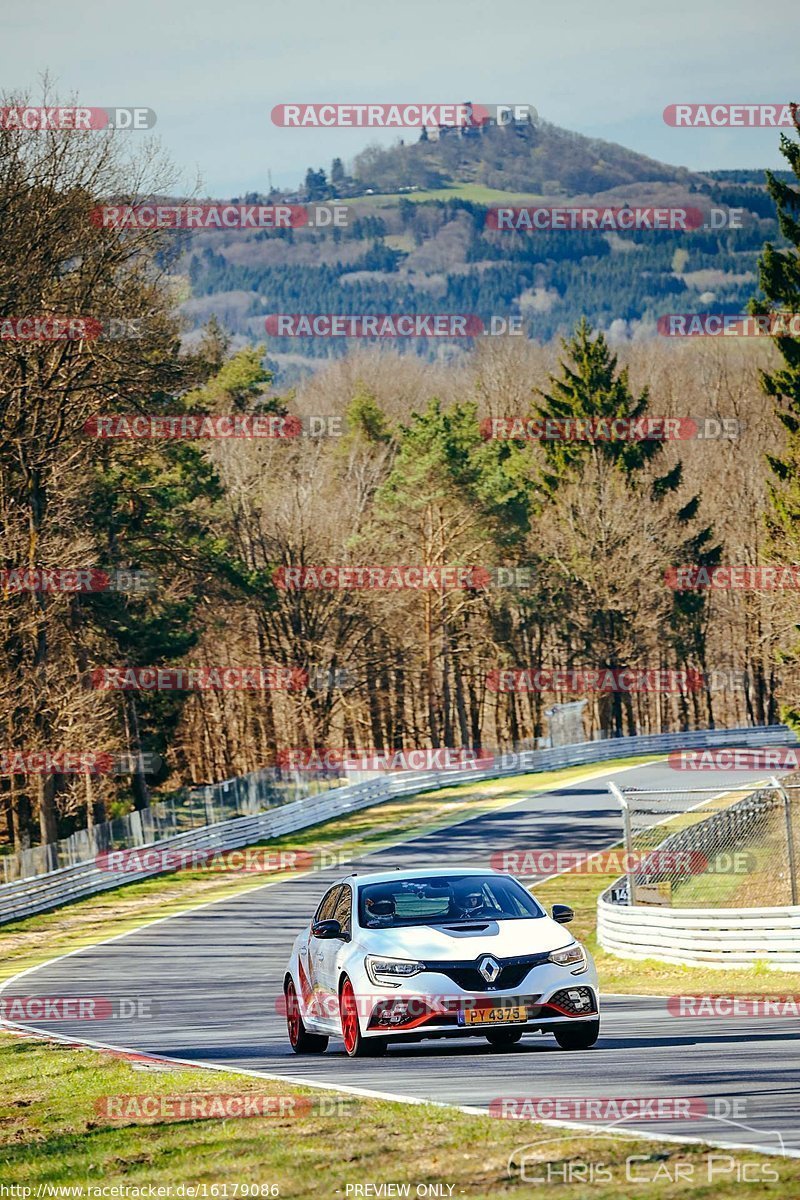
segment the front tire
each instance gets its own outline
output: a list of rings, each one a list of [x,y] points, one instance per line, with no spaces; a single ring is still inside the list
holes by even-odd
[[[378,1057],[386,1054],[387,1044],[386,1038],[365,1038],[361,1032],[356,997],[350,980],[346,975],[342,981],[340,989],[340,1014],[343,1040],[348,1057]]]
[[[308,1032],[302,1019],[299,1002],[293,981],[289,978],[285,985],[285,991],[287,1026],[290,1043],[295,1054],[323,1054],[327,1048],[329,1040],[328,1036],[312,1034]]]
[[[599,1038],[600,1022],[598,1018],[592,1021],[579,1022],[573,1025],[563,1025],[552,1029],[559,1047],[564,1050],[584,1050],[593,1046]]]
[[[487,1033],[485,1035],[488,1042],[493,1048],[500,1049],[508,1048],[518,1043],[521,1039],[523,1035],[523,1031],[519,1029],[498,1029]]]

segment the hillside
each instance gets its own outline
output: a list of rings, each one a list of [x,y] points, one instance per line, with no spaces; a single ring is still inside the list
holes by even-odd
[[[669,312],[742,311],[757,288],[757,258],[765,239],[779,240],[773,207],[756,172],[699,175],[658,162],[623,148],[540,123],[461,134],[455,131],[386,149],[367,147],[348,170],[335,158],[330,172],[308,169],[305,188],[290,196],[273,193],[269,199],[322,200],[337,197],[351,206],[347,228],[191,233],[178,267],[192,294],[182,307],[191,336],[214,314],[240,344],[265,342],[282,385],[292,381],[321,358],[347,353],[352,339],[267,337],[263,318],[271,313],[460,313],[521,318],[527,336],[542,340],[569,333],[583,314],[597,327],[623,337],[655,337],[657,317]],[[702,228],[692,232],[571,232],[499,233],[487,227],[487,211],[505,199],[511,204],[686,206],[742,209],[741,228]],[[410,349],[424,355],[439,353],[442,345],[417,339]],[[248,203],[268,198],[251,194]]]
[[[617,186],[651,182],[684,184],[698,178],[684,168],[668,166],[616,144],[584,136],[541,121],[514,123],[503,128],[494,125],[478,130],[452,130],[434,140],[429,137],[390,148],[368,147],[354,161],[352,176],[361,187],[389,193],[401,187],[437,188],[457,183],[475,183],[503,191],[542,194],[568,194],[603,191]]]

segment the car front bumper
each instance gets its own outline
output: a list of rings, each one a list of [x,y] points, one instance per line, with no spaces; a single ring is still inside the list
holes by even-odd
[[[584,970],[574,975],[566,968],[554,964],[538,965],[514,990],[502,989],[475,992],[460,988],[447,976],[428,971],[397,987],[376,989],[365,977],[362,989],[356,989],[362,1033],[368,1037],[415,1037],[484,1035],[499,1028],[533,1032],[569,1022],[596,1020],[599,1014],[599,996],[596,972],[590,960]],[[499,1009],[489,1020],[478,1017]]]

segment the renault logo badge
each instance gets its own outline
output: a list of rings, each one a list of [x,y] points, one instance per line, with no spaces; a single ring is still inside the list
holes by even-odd
[[[499,976],[501,968],[497,961],[492,956],[486,956],[481,961],[478,968],[480,973],[488,983],[493,983]]]

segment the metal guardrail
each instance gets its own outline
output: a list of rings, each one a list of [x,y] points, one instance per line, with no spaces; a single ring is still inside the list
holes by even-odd
[[[207,825],[148,845],[177,850],[231,850],[296,831],[392,798],[477,781],[606,761],[616,758],[665,753],[672,750],[742,746],[795,745],[796,737],[783,725],[764,727],[648,735],[496,755],[488,767],[479,769],[392,773],[382,777],[329,790],[318,796],[300,799],[256,815]],[[125,874],[102,868],[92,860],[0,886],[0,924],[22,918],[131,882],[165,872],[163,865]],[[261,798],[259,778],[267,773],[258,772],[214,785],[214,793],[243,792],[258,804]]]
[[[3,884],[45,875],[61,868],[90,861],[99,853],[122,848],[142,847],[187,831],[236,818],[253,815],[268,808],[285,804],[304,796],[314,795],[340,785],[339,778],[303,778],[296,772],[265,769],[221,785],[198,785],[186,788],[145,808],[74,832],[66,838],[0,856],[0,876]]]
[[[602,948],[620,957],[639,960],[650,959],[684,965],[704,965],[719,968],[740,968],[763,962],[773,970],[800,971],[800,906],[738,909],[673,909],[656,906],[627,906],[612,902],[610,888],[598,898],[597,913],[598,940]]]

